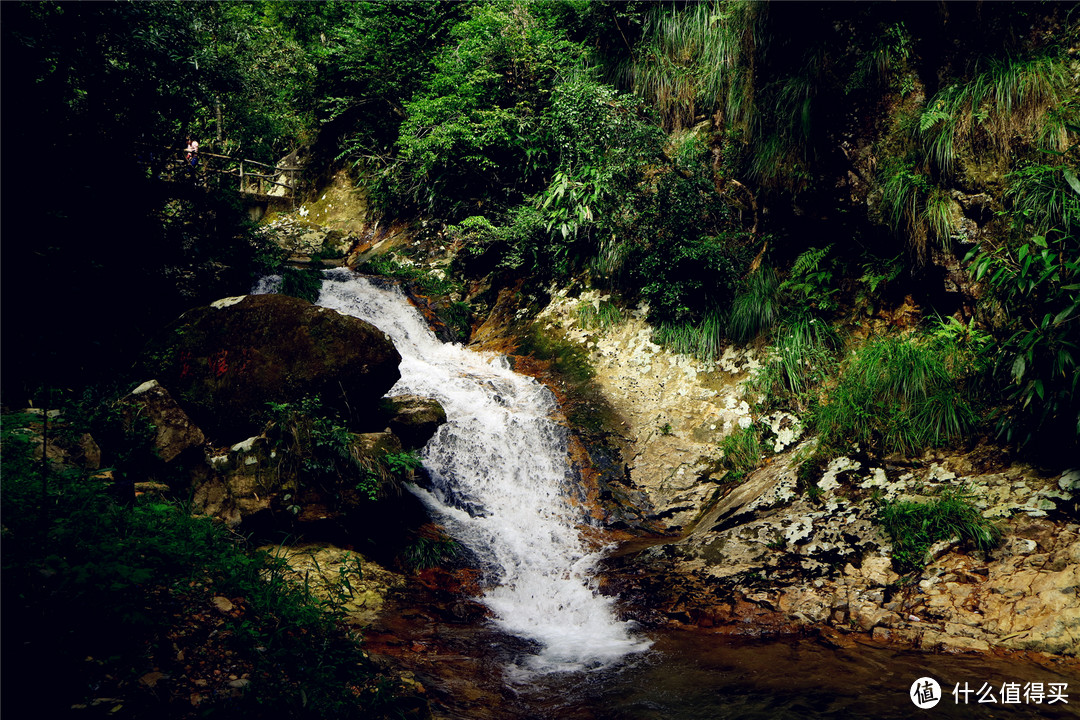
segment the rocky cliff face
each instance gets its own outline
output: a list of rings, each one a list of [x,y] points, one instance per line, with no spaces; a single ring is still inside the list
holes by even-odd
[[[147,477],[168,479],[174,490],[191,494],[195,510],[258,533],[279,527],[321,538],[346,539],[358,521],[364,532],[401,532],[393,526],[408,523],[396,477],[387,464],[386,456],[423,447],[446,417],[436,401],[410,396],[385,402],[380,399],[398,378],[399,354],[383,333],[362,321],[283,295],[233,297],[188,312],[151,347],[146,365],[156,367],[161,379],[144,382],[121,401],[129,423],[141,416],[153,426],[154,461],[145,469]],[[317,407],[350,421],[350,426],[375,432],[353,432],[330,421],[307,418],[305,401],[313,396],[323,401]],[[269,400],[293,408],[289,416],[271,416],[266,407]],[[385,523],[356,520],[370,516],[384,518]]]

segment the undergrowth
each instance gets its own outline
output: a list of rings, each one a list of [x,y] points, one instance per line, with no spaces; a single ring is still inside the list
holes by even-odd
[[[387,277],[414,284],[423,294],[431,296],[449,296],[461,290],[461,283],[447,276],[412,265],[401,262],[393,252],[388,252],[374,257],[358,266],[357,271],[362,273]]]
[[[3,611],[7,681],[34,695],[39,709],[49,716],[69,712],[70,708],[106,696],[131,715],[329,718],[383,717],[403,711],[394,682],[368,662],[354,637],[340,623],[340,609],[311,597],[304,589],[286,580],[283,563],[247,549],[243,540],[209,519],[193,517],[189,508],[146,495],[129,505],[112,499],[107,482],[79,471],[53,469],[43,485],[22,418],[3,417]],[[159,678],[152,689],[139,679],[154,671]],[[230,673],[250,682],[230,685]]]
[[[725,476],[725,480],[741,480],[750,472],[758,467],[761,461],[762,452],[759,429],[753,424],[746,427],[735,430],[722,439],[719,446],[723,454],[722,465],[729,471]]]

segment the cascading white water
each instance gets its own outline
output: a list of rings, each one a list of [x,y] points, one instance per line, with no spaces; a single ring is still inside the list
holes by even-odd
[[[574,670],[606,665],[628,654],[646,649],[650,643],[632,635],[630,624],[616,619],[611,600],[596,594],[590,576],[600,555],[588,549],[576,527],[585,520],[583,512],[567,500],[570,476],[567,454],[567,430],[552,418],[557,406],[551,391],[533,379],[514,373],[503,358],[440,342],[397,288],[380,288],[347,270],[327,270],[318,304],[369,322],[389,335],[402,356],[401,378],[388,395],[413,394],[437,399],[446,410],[447,420],[420,455],[432,479],[432,490],[414,489],[455,539],[476,553],[491,569],[489,588],[481,599],[493,612],[496,624],[506,632],[538,642],[542,650],[525,662],[530,671]]]

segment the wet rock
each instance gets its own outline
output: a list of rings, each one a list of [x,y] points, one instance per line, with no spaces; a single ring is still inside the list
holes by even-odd
[[[273,472],[276,456],[266,437],[256,436],[247,439],[231,447],[227,453],[214,455],[208,459],[213,472],[204,480],[196,483],[192,499],[193,509],[198,513],[220,518],[232,528],[256,514],[269,512],[276,490],[280,489],[280,482]]]
[[[400,395],[385,400],[387,411],[391,415],[388,421],[388,427],[401,441],[404,446],[411,449],[423,448],[434,435],[440,425],[446,423],[446,413],[438,401],[413,395]]]
[[[357,430],[374,420],[377,401],[399,378],[400,355],[385,334],[365,322],[295,298],[277,295],[231,297],[185,313],[157,342],[148,355],[147,365],[157,365],[162,382],[201,429],[217,440],[234,441],[260,431],[268,402],[291,402],[313,395],[342,413]]]

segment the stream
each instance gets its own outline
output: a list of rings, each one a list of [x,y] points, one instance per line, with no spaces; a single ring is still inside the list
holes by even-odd
[[[421,588],[410,590],[365,636],[369,652],[391,656],[423,684],[437,717],[476,720],[507,718],[625,719],[802,718],[846,717],[905,718],[921,713],[968,718],[1080,716],[1080,679],[1066,670],[1022,660],[978,656],[946,657],[859,643],[841,649],[808,639],[751,640],[670,629],[644,631],[620,616],[615,599],[597,592],[596,566],[608,549],[588,542],[581,531],[591,523],[576,492],[567,457],[567,431],[552,393],[534,379],[514,373],[505,358],[440,342],[399,290],[340,269],[326,271],[318,304],[367,321],[389,334],[401,355],[401,378],[388,395],[414,394],[438,399],[448,419],[421,454],[432,485],[411,488],[447,532],[476,558],[483,572],[481,602],[490,619],[463,623],[431,610],[432,596]],[[914,681],[927,675],[940,682],[939,703],[931,710],[919,710],[909,695]],[[1036,702],[1021,689],[1063,689],[1069,702]]]

